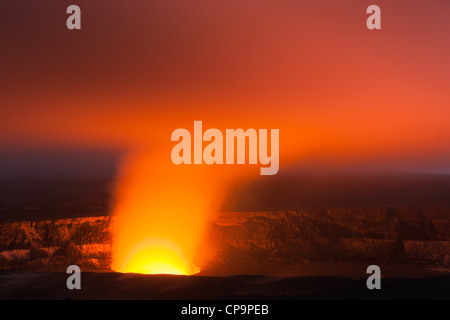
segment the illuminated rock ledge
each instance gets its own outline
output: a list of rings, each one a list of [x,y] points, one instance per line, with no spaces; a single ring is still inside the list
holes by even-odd
[[[269,264],[279,265],[288,264],[348,262],[428,265],[442,267],[450,267],[450,209],[378,208],[366,208],[364,209],[343,209],[221,213],[214,216],[207,236],[208,250],[211,259],[206,267],[210,269],[231,264]],[[5,223],[0,224],[0,269],[13,270],[61,271],[71,264],[76,264],[87,270],[109,271],[111,263],[111,216]]]

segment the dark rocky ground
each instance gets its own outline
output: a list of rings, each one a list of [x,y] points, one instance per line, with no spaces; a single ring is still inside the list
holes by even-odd
[[[81,290],[67,290],[66,285],[67,274],[60,273],[0,272],[0,299],[127,299],[196,300],[223,299],[230,300],[251,299],[255,300],[268,299],[443,299],[450,299],[450,275],[419,278],[382,278],[382,290],[368,290],[364,279],[357,280],[340,277],[276,277],[252,275],[221,277],[192,276],[148,275],[109,273],[82,273],[81,280]]]

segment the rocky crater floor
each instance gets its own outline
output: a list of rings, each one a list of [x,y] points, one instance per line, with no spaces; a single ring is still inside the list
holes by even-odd
[[[289,211],[245,212],[222,212],[212,216],[207,237],[209,262],[204,268],[203,274],[268,274],[267,270],[290,270],[294,273],[310,274],[312,268],[321,274],[340,274],[339,269],[346,269],[348,265],[362,265],[377,264],[385,266],[396,265],[408,265],[410,269],[426,267],[446,273],[450,271],[450,210],[433,208],[351,208],[345,209],[316,209]],[[71,264],[76,264],[87,271],[111,271],[111,216],[34,221],[0,223],[0,270],[63,271]],[[319,266],[330,266],[320,272]]]

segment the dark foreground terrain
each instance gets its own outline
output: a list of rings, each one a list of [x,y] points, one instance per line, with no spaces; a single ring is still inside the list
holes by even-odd
[[[151,275],[111,273],[96,273],[88,272],[82,273],[81,282],[81,290],[68,290],[66,286],[67,273],[46,273],[12,272],[0,272],[0,299],[128,299],[195,300],[224,299],[228,300],[251,299],[257,300],[262,299],[450,299],[450,275],[436,276],[421,278],[383,278],[381,290],[367,290],[365,278],[357,280],[341,277],[276,277],[252,275],[221,277],[193,276]]]

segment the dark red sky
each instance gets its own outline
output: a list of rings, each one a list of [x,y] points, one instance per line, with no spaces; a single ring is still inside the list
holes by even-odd
[[[192,120],[203,120],[207,127],[232,128],[280,128],[282,156],[301,162],[306,159],[311,163],[380,164],[436,171],[450,171],[450,11],[450,2],[442,0],[418,1],[323,1],[174,1],[99,1],[2,0],[0,6],[0,133],[0,149],[89,148],[124,148],[144,144],[170,144],[170,132],[179,127],[192,127]],[[365,27],[366,7],[376,3],[382,8],[382,30],[370,31]],[[82,31],[66,30],[66,7],[71,4],[80,5],[82,12]]]

